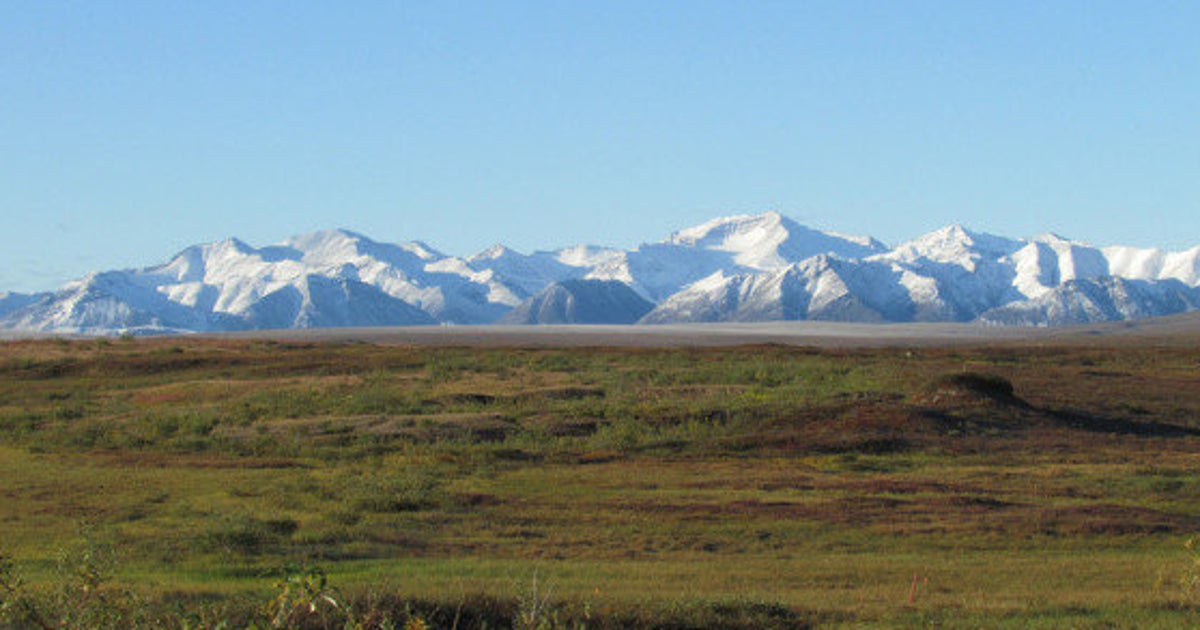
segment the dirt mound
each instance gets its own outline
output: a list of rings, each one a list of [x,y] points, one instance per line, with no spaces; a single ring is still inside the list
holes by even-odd
[[[1022,403],[1015,395],[1014,385],[1007,379],[996,374],[973,372],[961,372],[940,377],[931,383],[924,397],[926,401],[934,403],[944,399],[956,400],[969,399],[984,400],[1008,404]]]
[[[983,372],[960,372],[939,378],[929,387],[933,395],[954,396],[980,396],[1002,400],[1006,398],[1013,398],[1013,382],[1001,376]]]

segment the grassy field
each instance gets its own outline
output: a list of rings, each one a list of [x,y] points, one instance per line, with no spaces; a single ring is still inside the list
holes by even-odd
[[[1200,349],[1005,345],[968,348],[839,350],[770,346],[723,348],[452,348],[185,339],[10,342],[0,347],[0,615],[37,627],[76,625],[395,627],[896,627],[1181,627],[1200,624],[1200,564],[1185,543],[1200,530]]]

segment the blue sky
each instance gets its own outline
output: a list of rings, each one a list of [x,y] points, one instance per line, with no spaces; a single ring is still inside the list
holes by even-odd
[[[527,252],[585,242],[629,247],[719,215],[776,210],[814,227],[870,235],[895,243],[953,222],[1012,237],[1051,231],[1086,241],[1182,249],[1200,243],[1200,2],[781,1],[327,2],[19,1],[0,4],[0,290],[46,290],[89,271],[159,263],[187,245],[234,236],[260,246],[306,231],[343,226],[385,241],[421,239],[448,253],[468,255],[499,241]]]

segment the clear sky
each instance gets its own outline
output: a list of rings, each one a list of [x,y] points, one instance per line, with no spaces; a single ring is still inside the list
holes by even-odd
[[[852,1],[555,0],[339,2],[16,0],[0,4],[0,290],[44,290],[95,269],[138,267],[161,262],[188,245],[235,236],[259,246],[319,228],[346,227],[384,241],[423,240],[446,253],[468,255],[499,241],[526,252],[586,242],[627,247],[718,216],[776,210],[816,228],[875,236],[893,244],[953,222],[1012,237],[1051,231],[1088,242],[1184,249],[1200,241],[1200,2]]]

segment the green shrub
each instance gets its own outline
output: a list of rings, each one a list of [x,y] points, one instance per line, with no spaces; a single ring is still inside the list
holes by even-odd
[[[343,493],[348,499],[348,504],[356,511],[387,513],[422,510],[438,506],[444,501],[443,481],[437,469],[424,466],[408,465],[398,469],[378,470],[356,478],[344,480]]]
[[[229,556],[250,556],[259,554],[282,544],[298,530],[300,524],[289,518],[262,519],[249,515],[223,515],[217,523],[213,524],[203,536],[206,548],[220,551]]]

